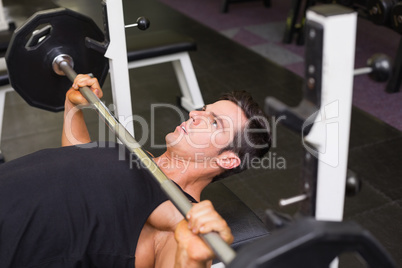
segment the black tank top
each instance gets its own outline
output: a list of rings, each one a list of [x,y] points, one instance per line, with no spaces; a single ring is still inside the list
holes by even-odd
[[[137,242],[142,228],[152,211],[168,198],[146,170],[135,165],[128,169],[129,161],[119,161],[119,151],[127,156],[127,152],[118,144],[101,148],[93,143],[86,146],[93,148],[68,147],[43,150],[0,165],[0,267],[106,267],[134,267]],[[193,201],[192,197],[186,194]]]

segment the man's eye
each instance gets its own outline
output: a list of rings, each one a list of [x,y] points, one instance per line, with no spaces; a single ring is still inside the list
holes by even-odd
[[[217,120],[214,120],[212,123],[213,126],[216,127],[217,127],[218,123],[217,125]]]

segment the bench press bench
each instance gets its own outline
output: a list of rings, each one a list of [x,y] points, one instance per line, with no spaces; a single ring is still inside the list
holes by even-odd
[[[270,231],[256,214],[234,193],[225,185],[224,181],[219,181],[209,184],[203,191],[201,195],[201,200],[210,200],[213,204],[217,212],[224,218],[231,229],[234,236],[234,241],[231,246],[236,251],[240,250],[243,247],[257,240],[270,235]],[[219,260],[214,259],[212,268],[222,268],[224,266]]]

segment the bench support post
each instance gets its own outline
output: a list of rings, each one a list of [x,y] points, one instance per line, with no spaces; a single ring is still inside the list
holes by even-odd
[[[172,62],[176,73],[183,97],[182,95],[181,99],[181,106],[188,111],[190,111],[202,108],[204,104],[192,64],[188,53],[181,53],[180,60],[174,61]]]
[[[181,52],[173,54],[138,60],[128,62],[128,68],[130,69],[168,62],[172,62],[178,81],[181,91],[182,95],[181,100],[181,106],[188,111],[202,108],[204,105],[204,103],[198,84],[191,60],[187,52]]]

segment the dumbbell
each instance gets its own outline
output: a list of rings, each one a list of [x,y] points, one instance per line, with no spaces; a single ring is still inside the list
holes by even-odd
[[[390,77],[392,72],[391,60],[390,59],[387,55],[383,54],[375,54],[367,60],[367,67],[357,69],[354,71],[354,75],[368,74],[370,78],[374,80],[374,81],[381,82],[387,81]]]

